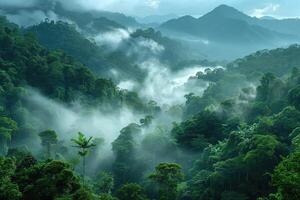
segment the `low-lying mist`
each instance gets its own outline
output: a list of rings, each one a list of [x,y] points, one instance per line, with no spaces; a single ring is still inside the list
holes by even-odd
[[[71,105],[66,105],[46,97],[36,90],[28,87],[24,96],[24,105],[29,114],[25,118],[25,123],[35,127],[36,133],[51,129],[57,133],[60,143],[69,147],[72,146],[71,139],[77,137],[77,133],[81,132],[88,136],[92,136],[94,139],[102,141],[96,148],[92,150],[92,157],[89,161],[87,173],[91,174],[98,173],[97,170],[104,170],[112,165],[115,156],[112,150],[112,143],[122,134],[121,130],[131,124],[135,124],[141,129],[141,134],[135,136],[134,141],[136,144],[136,150],[140,152],[136,159],[144,160],[143,162],[147,163],[144,170],[151,169],[160,162],[165,161],[176,161],[181,154],[172,150],[168,150],[169,147],[175,148],[172,142],[170,134],[172,127],[172,122],[176,121],[180,121],[181,117],[180,113],[173,114],[170,110],[164,109],[159,113],[155,115],[149,124],[143,125],[140,120],[146,115],[138,114],[129,108],[124,107],[118,110],[105,111],[100,107],[85,107],[79,102],[75,102]],[[37,146],[29,146],[32,152],[36,152],[39,156],[40,141],[38,137],[29,142]],[[75,150],[71,148],[67,153],[71,163],[78,163]],[[151,94],[147,95],[153,99],[164,98],[157,96],[150,96]],[[162,151],[169,153],[160,155]],[[152,151],[153,147],[157,150]],[[155,147],[159,142],[159,146]],[[71,160],[73,156],[75,160]]]
[[[205,70],[219,67],[221,66],[201,66],[197,65],[188,67],[178,71],[172,71],[168,66],[163,64],[157,59],[150,59],[140,64],[140,68],[147,70],[147,76],[142,84],[141,84],[128,80],[121,81],[118,86],[123,89],[134,90],[138,92],[144,99],[151,99],[159,103],[159,105],[168,105],[170,106],[178,104],[183,104],[185,101],[185,94],[193,93],[198,96],[201,96],[205,89],[208,87],[209,83],[204,81],[197,80],[196,75],[199,72],[205,73]]]
[[[52,129],[56,131],[61,139],[69,140],[75,136],[80,131],[86,134],[86,135],[105,139],[105,143],[110,144],[119,135],[119,131],[130,123],[138,122],[141,117],[137,113],[133,113],[129,108],[123,107],[122,109],[109,112],[104,112],[101,107],[88,108],[83,106],[79,103],[75,103],[71,106],[67,106],[46,97],[37,91],[31,88],[27,90],[28,94],[25,98],[26,105],[31,115],[27,120],[31,124],[37,127],[37,131],[42,131],[48,129]]]

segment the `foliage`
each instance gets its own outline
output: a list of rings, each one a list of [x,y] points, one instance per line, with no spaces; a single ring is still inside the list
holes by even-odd
[[[248,75],[248,76],[255,72],[265,73],[270,72],[275,74],[281,76],[285,74],[290,70],[295,67],[299,66],[300,61],[298,56],[300,51],[299,45],[293,45],[285,49],[281,48],[275,49],[270,51],[266,50],[259,51],[246,57],[242,59],[238,59],[232,63],[230,63],[228,67],[234,71],[238,71],[243,74]]]
[[[159,199],[162,200],[172,200],[176,199],[177,195],[177,187],[179,183],[179,182],[183,180],[183,175],[181,171],[181,166],[177,164],[173,163],[161,163],[155,168],[155,172],[150,175],[148,177],[159,185]]]
[[[116,140],[112,144],[112,149],[115,156],[115,160],[113,166],[113,172],[115,179],[116,186],[119,187],[123,184],[129,182],[137,182],[140,180],[142,173],[144,169],[143,163],[138,163],[137,152],[137,148],[138,144],[137,141],[138,137],[141,133],[140,125],[135,124],[131,124],[121,130],[120,134]]]
[[[41,139],[41,145],[46,147],[47,151],[47,157],[50,158],[51,158],[51,146],[56,144],[58,142],[57,139],[57,135],[55,131],[51,130],[47,130],[45,131],[44,131],[40,133],[39,134],[39,135]]]
[[[119,51],[115,51],[111,52],[107,50],[103,47],[99,47],[96,43],[89,40],[76,30],[76,26],[60,21],[56,22],[52,21],[51,22],[45,21],[37,25],[30,27],[26,32],[31,32],[35,34],[40,43],[49,49],[56,50],[62,50],[80,62],[84,64],[89,67],[92,71],[103,76],[108,76],[113,78],[109,69],[114,68],[120,72],[123,77],[134,78],[138,80],[144,77],[143,71],[134,64],[132,59],[126,57],[125,53]],[[99,23],[103,25],[103,23],[111,23],[107,27],[111,29],[112,27],[112,22],[104,18],[98,18],[93,21],[94,28],[98,29]],[[95,31],[99,34],[98,30]],[[122,26],[117,28],[123,28]],[[123,67],[126,66],[126,69]]]
[[[258,52],[229,64],[226,69],[219,69],[208,70],[193,77],[196,87],[208,86],[202,95],[190,93],[185,96],[186,103],[169,108],[160,107],[160,102],[150,101],[146,104],[136,92],[119,89],[112,80],[97,76],[107,77],[106,72],[116,68],[123,73],[119,76],[125,79],[132,75],[140,81],[145,74],[133,63],[140,52],[133,56],[126,56],[123,51],[107,51],[104,46],[99,46],[76,31],[75,27],[63,22],[51,22],[47,20],[22,32],[18,27],[1,16],[0,21],[0,152],[4,157],[0,157],[0,199],[17,200],[21,199],[28,200],[90,200],[98,199],[107,200],[145,200],[149,198],[164,200],[286,200],[300,199],[300,164],[300,109],[299,105],[300,73],[297,67],[299,63],[299,46],[295,45],[288,48]],[[24,107],[30,87],[40,91],[43,95],[66,106],[77,103],[87,108],[94,107],[117,111],[124,107],[137,111],[135,119],[141,119],[138,124],[132,123],[122,129],[118,136],[108,133],[114,140],[110,145],[102,138],[87,137],[79,132],[77,138],[72,139],[72,143],[61,139],[54,130],[41,131],[37,123],[27,123],[32,112]],[[153,29],[133,31],[124,48],[144,40],[163,44],[164,49],[159,61],[173,64],[181,59],[177,54],[180,45],[172,40],[164,37]],[[74,18],[85,27],[86,21],[95,23],[93,28],[110,30],[109,23],[114,27],[125,28],[106,19],[78,13]],[[82,168],[71,168],[70,163],[80,163],[81,156],[83,164]],[[188,64],[194,65],[201,61],[182,61],[181,65]],[[175,119],[173,114],[182,112],[184,117]],[[77,174],[82,169],[83,185]],[[109,156],[98,160],[99,152]],[[70,148],[73,143],[78,150],[78,154]],[[39,157],[44,150],[47,160]],[[44,48],[29,31],[33,31]],[[179,63],[171,69],[177,70],[181,67]],[[146,176],[155,165],[155,172]],[[111,144],[112,154],[107,153]],[[88,65],[89,69],[79,62]],[[97,144],[98,149],[92,149]],[[176,121],[172,126],[171,121]]]
[[[196,151],[202,150],[210,144],[216,144],[218,140],[222,138],[223,134],[222,129],[222,119],[219,118],[216,113],[209,111],[203,111],[196,115],[192,118],[179,124],[174,124],[172,131],[172,135],[176,138],[176,142],[181,146],[189,150]]]
[[[108,173],[104,172],[103,172],[99,174],[95,181],[96,183],[95,185],[97,193],[100,194],[111,194],[112,190],[114,186],[114,179],[112,175]]]
[[[147,200],[147,199],[144,193],[143,189],[140,185],[133,183],[129,183],[124,185],[118,190],[117,195],[119,199],[120,200]]]
[[[92,141],[93,137],[86,138],[86,137],[83,133],[79,132],[78,133],[78,137],[76,138],[71,139],[71,141],[75,143],[75,146],[72,146],[78,148],[78,155],[82,157],[83,159],[83,173],[82,171],[83,179],[83,183],[84,185],[85,175],[85,159],[88,153],[89,153],[89,149],[96,146]]]
[[[17,132],[18,127],[16,122],[10,118],[3,116],[0,115],[0,155],[5,155],[8,147],[8,143],[11,141],[13,134]]]
[[[70,194],[74,194],[80,187],[79,180],[75,174],[72,171],[69,166],[69,165],[61,161],[47,161],[40,163],[32,164],[26,167],[19,166],[16,171],[15,180],[19,187],[23,195],[23,199],[43,199],[48,200],[64,196]]]
[[[19,190],[19,188],[17,184],[12,181],[12,179],[16,169],[15,160],[11,158],[8,158],[0,157],[0,199],[11,200],[17,200],[21,199],[22,195],[22,194]]]
[[[300,154],[299,152],[295,152],[286,158],[276,167],[273,175],[272,176],[272,183],[277,187],[279,196],[280,196],[282,200],[295,200],[300,198]]]

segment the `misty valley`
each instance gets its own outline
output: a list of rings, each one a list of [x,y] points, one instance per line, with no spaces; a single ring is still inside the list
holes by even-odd
[[[257,15],[251,15],[232,6],[221,4],[225,2],[240,5],[231,0],[208,4],[209,10],[201,0],[206,11],[196,14],[181,4],[165,0],[129,1],[105,0],[101,1],[65,0],[0,0],[0,200],[300,200],[300,18],[268,16],[268,12],[276,13],[283,5],[277,4],[254,10]],[[175,11],[176,6],[182,6],[182,12]],[[170,6],[166,11],[159,7]],[[174,14],[170,13],[174,5]]]

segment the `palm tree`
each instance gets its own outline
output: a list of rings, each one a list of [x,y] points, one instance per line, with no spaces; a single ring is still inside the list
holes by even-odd
[[[87,138],[83,133],[79,132],[78,135],[78,137],[74,139],[72,139],[70,140],[76,144],[76,145],[72,147],[75,147],[79,149],[78,153],[83,159],[83,172],[82,170],[83,178],[83,186],[85,182],[85,158],[88,153],[90,148],[96,146],[92,141],[93,137],[89,137],[87,140]]]

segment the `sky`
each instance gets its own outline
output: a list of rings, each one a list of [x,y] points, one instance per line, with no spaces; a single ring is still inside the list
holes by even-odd
[[[105,10],[124,13],[128,15],[137,16],[158,15],[175,14],[180,16],[183,15],[187,15],[200,16],[204,14],[221,4],[226,4],[234,7],[249,15],[258,17],[265,16],[272,16],[280,18],[295,17],[300,17],[300,0],[55,0],[60,1],[67,7],[71,9],[84,9],[88,10],[92,9]],[[35,4],[38,2],[52,1],[50,0],[0,0],[0,6],[12,6],[27,7]]]

